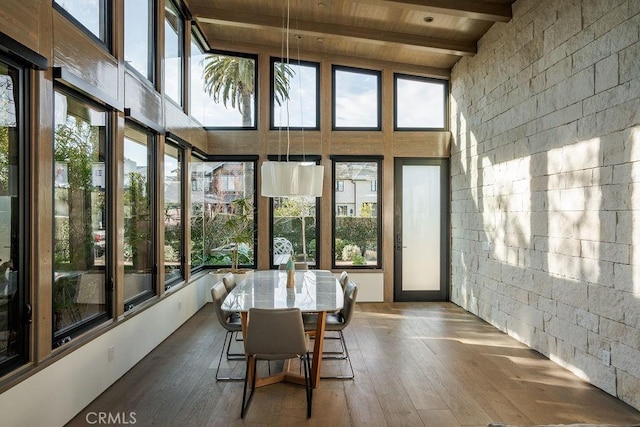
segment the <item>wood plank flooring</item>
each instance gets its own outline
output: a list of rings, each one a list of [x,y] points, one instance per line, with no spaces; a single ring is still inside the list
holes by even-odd
[[[302,424],[324,426],[485,426],[491,422],[518,424],[553,424],[594,423],[627,424],[640,423],[640,413],[617,399],[586,383],[559,366],[451,303],[358,303],[354,317],[345,334],[356,376],[354,380],[323,380],[313,393],[313,417],[307,421],[305,395],[303,387],[284,383],[257,389],[244,421],[239,418],[243,382],[215,382],[215,370],[224,335],[211,305],[207,305],[123,377],[73,419],[68,426],[87,426],[87,414],[94,412],[135,413],[136,426],[220,426],[247,425],[290,426]],[[244,375],[244,362],[223,360],[224,374]],[[325,375],[348,369],[345,361],[324,361],[322,368]],[[325,349],[336,348],[339,340],[326,340]],[[233,342],[238,350],[242,343]]]

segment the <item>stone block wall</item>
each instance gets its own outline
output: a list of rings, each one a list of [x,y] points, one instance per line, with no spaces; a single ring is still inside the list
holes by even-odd
[[[640,409],[640,0],[518,0],[513,6],[514,16],[510,23],[494,25],[478,44],[478,55],[460,60],[451,73],[451,104],[452,153],[451,158],[452,300],[611,394]],[[602,361],[610,353],[610,366]]]

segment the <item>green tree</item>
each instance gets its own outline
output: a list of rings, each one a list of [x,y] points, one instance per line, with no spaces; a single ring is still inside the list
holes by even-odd
[[[204,89],[213,99],[218,104],[221,100],[225,108],[230,101],[232,109],[237,107],[242,116],[242,125],[246,127],[251,126],[252,121],[251,110],[251,100],[255,92],[255,69],[254,60],[247,58],[219,55],[210,55],[202,59],[205,63],[203,70]],[[289,82],[294,73],[291,67],[281,62],[281,66],[275,68],[274,96],[279,105],[288,98],[289,88]]]
[[[279,207],[275,209],[273,214],[274,218],[274,226],[276,229],[284,223],[289,221],[293,218],[299,219],[301,224],[301,246],[303,258],[306,262],[307,258],[307,245],[306,241],[307,223],[307,218],[311,216],[311,209],[315,202],[313,198],[301,197],[287,197],[282,199]]]

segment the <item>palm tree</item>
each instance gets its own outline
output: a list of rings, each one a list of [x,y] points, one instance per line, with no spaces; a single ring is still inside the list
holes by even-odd
[[[235,109],[236,105],[242,116],[242,126],[250,127],[252,122],[251,111],[251,99],[255,91],[255,71],[254,60],[246,58],[221,55],[209,55],[202,60],[207,62],[203,70],[204,90],[211,95],[216,103],[222,102],[225,107],[230,100],[231,107]],[[281,62],[275,69],[274,97],[279,106],[288,98],[289,86],[289,81],[294,74],[292,68],[287,64]]]

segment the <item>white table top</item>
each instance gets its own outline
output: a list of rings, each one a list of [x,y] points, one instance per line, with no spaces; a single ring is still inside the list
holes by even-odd
[[[282,270],[250,271],[242,277],[237,277],[238,284],[229,294],[222,304],[222,310],[229,311],[243,312],[253,308],[282,308],[293,307],[300,308],[301,312],[337,311],[343,307],[343,292],[338,280],[331,271],[321,270],[295,271],[295,288],[286,288],[287,271]]]

